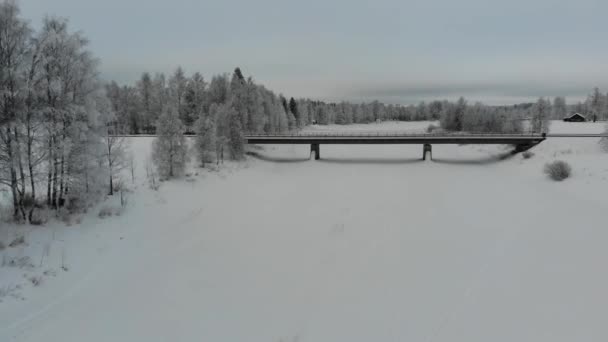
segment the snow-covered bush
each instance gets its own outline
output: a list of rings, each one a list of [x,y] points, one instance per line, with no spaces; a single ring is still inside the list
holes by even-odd
[[[437,125],[431,124],[427,127],[427,133],[432,133],[438,129],[440,128]]]
[[[175,109],[170,109],[163,113],[157,122],[157,138],[153,141],[152,159],[161,177],[166,178],[171,178],[181,176],[184,172],[187,161],[187,142],[184,133],[185,129]]]
[[[533,157],[534,155],[534,153],[530,151],[526,151],[522,153],[522,157],[525,159],[529,159]]]
[[[32,213],[30,220],[30,224],[32,225],[36,225],[38,226],[46,224],[48,221],[49,216],[49,212],[48,210],[40,209],[42,210],[37,210]]]
[[[4,243],[5,242],[0,241],[0,251],[4,250],[6,247]]]
[[[553,180],[557,181],[561,181],[567,178],[571,175],[571,168],[568,163],[564,161],[559,160],[551,163],[547,163],[544,168],[544,172]]]

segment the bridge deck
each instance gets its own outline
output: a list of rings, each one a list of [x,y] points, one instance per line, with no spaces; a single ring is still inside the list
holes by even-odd
[[[545,140],[546,136],[539,134],[417,134],[395,133],[301,133],[297,134],[257,135],[245,135],[246,142],[250,144],[511,144],[515,145],[532,144],[537,144]]]

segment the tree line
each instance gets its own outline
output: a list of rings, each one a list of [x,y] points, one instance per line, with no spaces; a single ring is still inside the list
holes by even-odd
[[[153,76],[145,71],[135,85],[120,86],[112,80],[106,87],[106,93],[112,104],[112,108],[116,115],[116,125],[122,134],[154,134],[156,130],[156,122],[165,111],[174,111],[184,126],[186,133],[194,133],[195,123],[202,116],[213,116],[214,106],[229,105],[238,113],[241,130],[252,132],[278,132],[296,128],[297,112],[293,97],[289,102],[281,95],[277,95],[263,86],[255,83],[252,77],[245,78],[238,66],[232,75],[222,74],[214,76],[208,82],[198,71],[191,76],[187,76],[182,68],[178,67],[168,79],[163,73],[157,73]]]

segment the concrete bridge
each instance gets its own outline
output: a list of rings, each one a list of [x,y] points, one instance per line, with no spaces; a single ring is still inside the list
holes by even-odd
[[[308,133],[286,134],[270,134],[266,135],[254,134],[245,135],[246,144],[306,144],[311,146],[311,154],[315,152],[315,159],[320,159],[320,145],[325,144],[419,144],[423,146],[423,160],[430,153],[432,159],[432,144],[500,144],[513,145],[515,153],[526,151],[548,138],[599,138],[607,136],[603,134],[494,134],[447,133],[433,134],[387,133],[383,132],[373,133],[349,133]]]

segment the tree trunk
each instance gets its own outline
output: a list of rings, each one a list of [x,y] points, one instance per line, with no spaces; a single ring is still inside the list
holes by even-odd
[[[28,216],[28,220],[31,224],[32,221],[33,213],[36,207],[36,191],[34,175],[32,159],[32,139],[28,137],[28,142],[27,146],[28,152],[28,170],[30,177],[30,182],[32,197],[32,201],[30,210]],[[29,126],[27,131],[29,132]]]
[[[10,186],[12,194],[13,200],[13,215],[14,219],[19,219],[19,205],[18,184],[16,171],[14,165],[13,142],[12,142],[10,125],[7,129],[6,133],[7,154],[9,167],[10,179]]]
[[[52,185],[52,167],[53,163],[52,162],[53,160],[52,153],[50,153],[48,163],[49,163],[48,168],[47,189],[47,206],[51,207],[52,203],[52,195],[51,191]],[[50,146],[52,145],[49,141],[49,150],[51,150]]]
[[[23,159],[21,155],[21,148],[18,130],[16,126],[13,127],[13,132],[15,139],[15,144],[14,142],[15,149],[15,153],[13,157],[17,164],[19,168],[19,176],[20,178],[16,185],[17,189],[18,201],[18,206],[19,210],[24,221],[28,218],[24,207],[24,201],[26,193],[26,186],[25,173],[23,165]],[[17,170],[15,170],[15,177],[17,177]],[[21,189],[18,187],[21,186]]]
[[[65,167],[64,169],[65,162],[65,158],[64,153],[62,153],[60,167],[60,177],[59,194],[58,198],[59,206],[63,206],[64,202],[65,181],[64,179],[65,177]]]
[[[113,172],[112,151],[112,143],[109,136],[109,132],[108,132],[106,140],[107,146],[108,158],[109,178],[109,196],[113,196],[114,193],[113,188]]]
[[[57,192],[58,188],[57,184],[58,180],[58,167],[59,163],[57,159],[57,156],[53,156],[53,171],[52,192],[52,199],[51,204],[54,209],[57,209]]]
[[[170,141],[169,160],[169,175],[171,179],[173,176],[173,155],[174,153],[173,142],[172,140]],[[174,138],[170,138],[172,139]]]
[[[66,131],[66,123],[63,119],[62,137],[62,141],[60,169],[60,178],[59,189],[58,204],[61,208],[64,204],[65,178],[65,153]]]
[[[172,178],[173,176],[173,156],[172,152],[170,152],[169,161],[169,177]]]
[[[16,153],[16,157],[18,164],[19,168],[19,172],[21,187],[21,192],[24,196],[25,195],[26,189],[26,181],[25,172],[23,164],[23,160],[21,151],[20,138],[17,127],[13,127],[14,134],[15,138]]]
[[[113,196],[114,192],[113,191],[113,179],[111,171],[110,170],[109,183],[109,189],[110,187],[109,195],[112,196]]]
[[[29,125],[28,126],[28,140],[27,144],[28,164],[28,170],[30,178],[30,182],[32,197],[35,202],[36,194],[35,180],[34,173],[34,168],[32,158],[32,153],[33,139],[31,136],[31,131]]]

